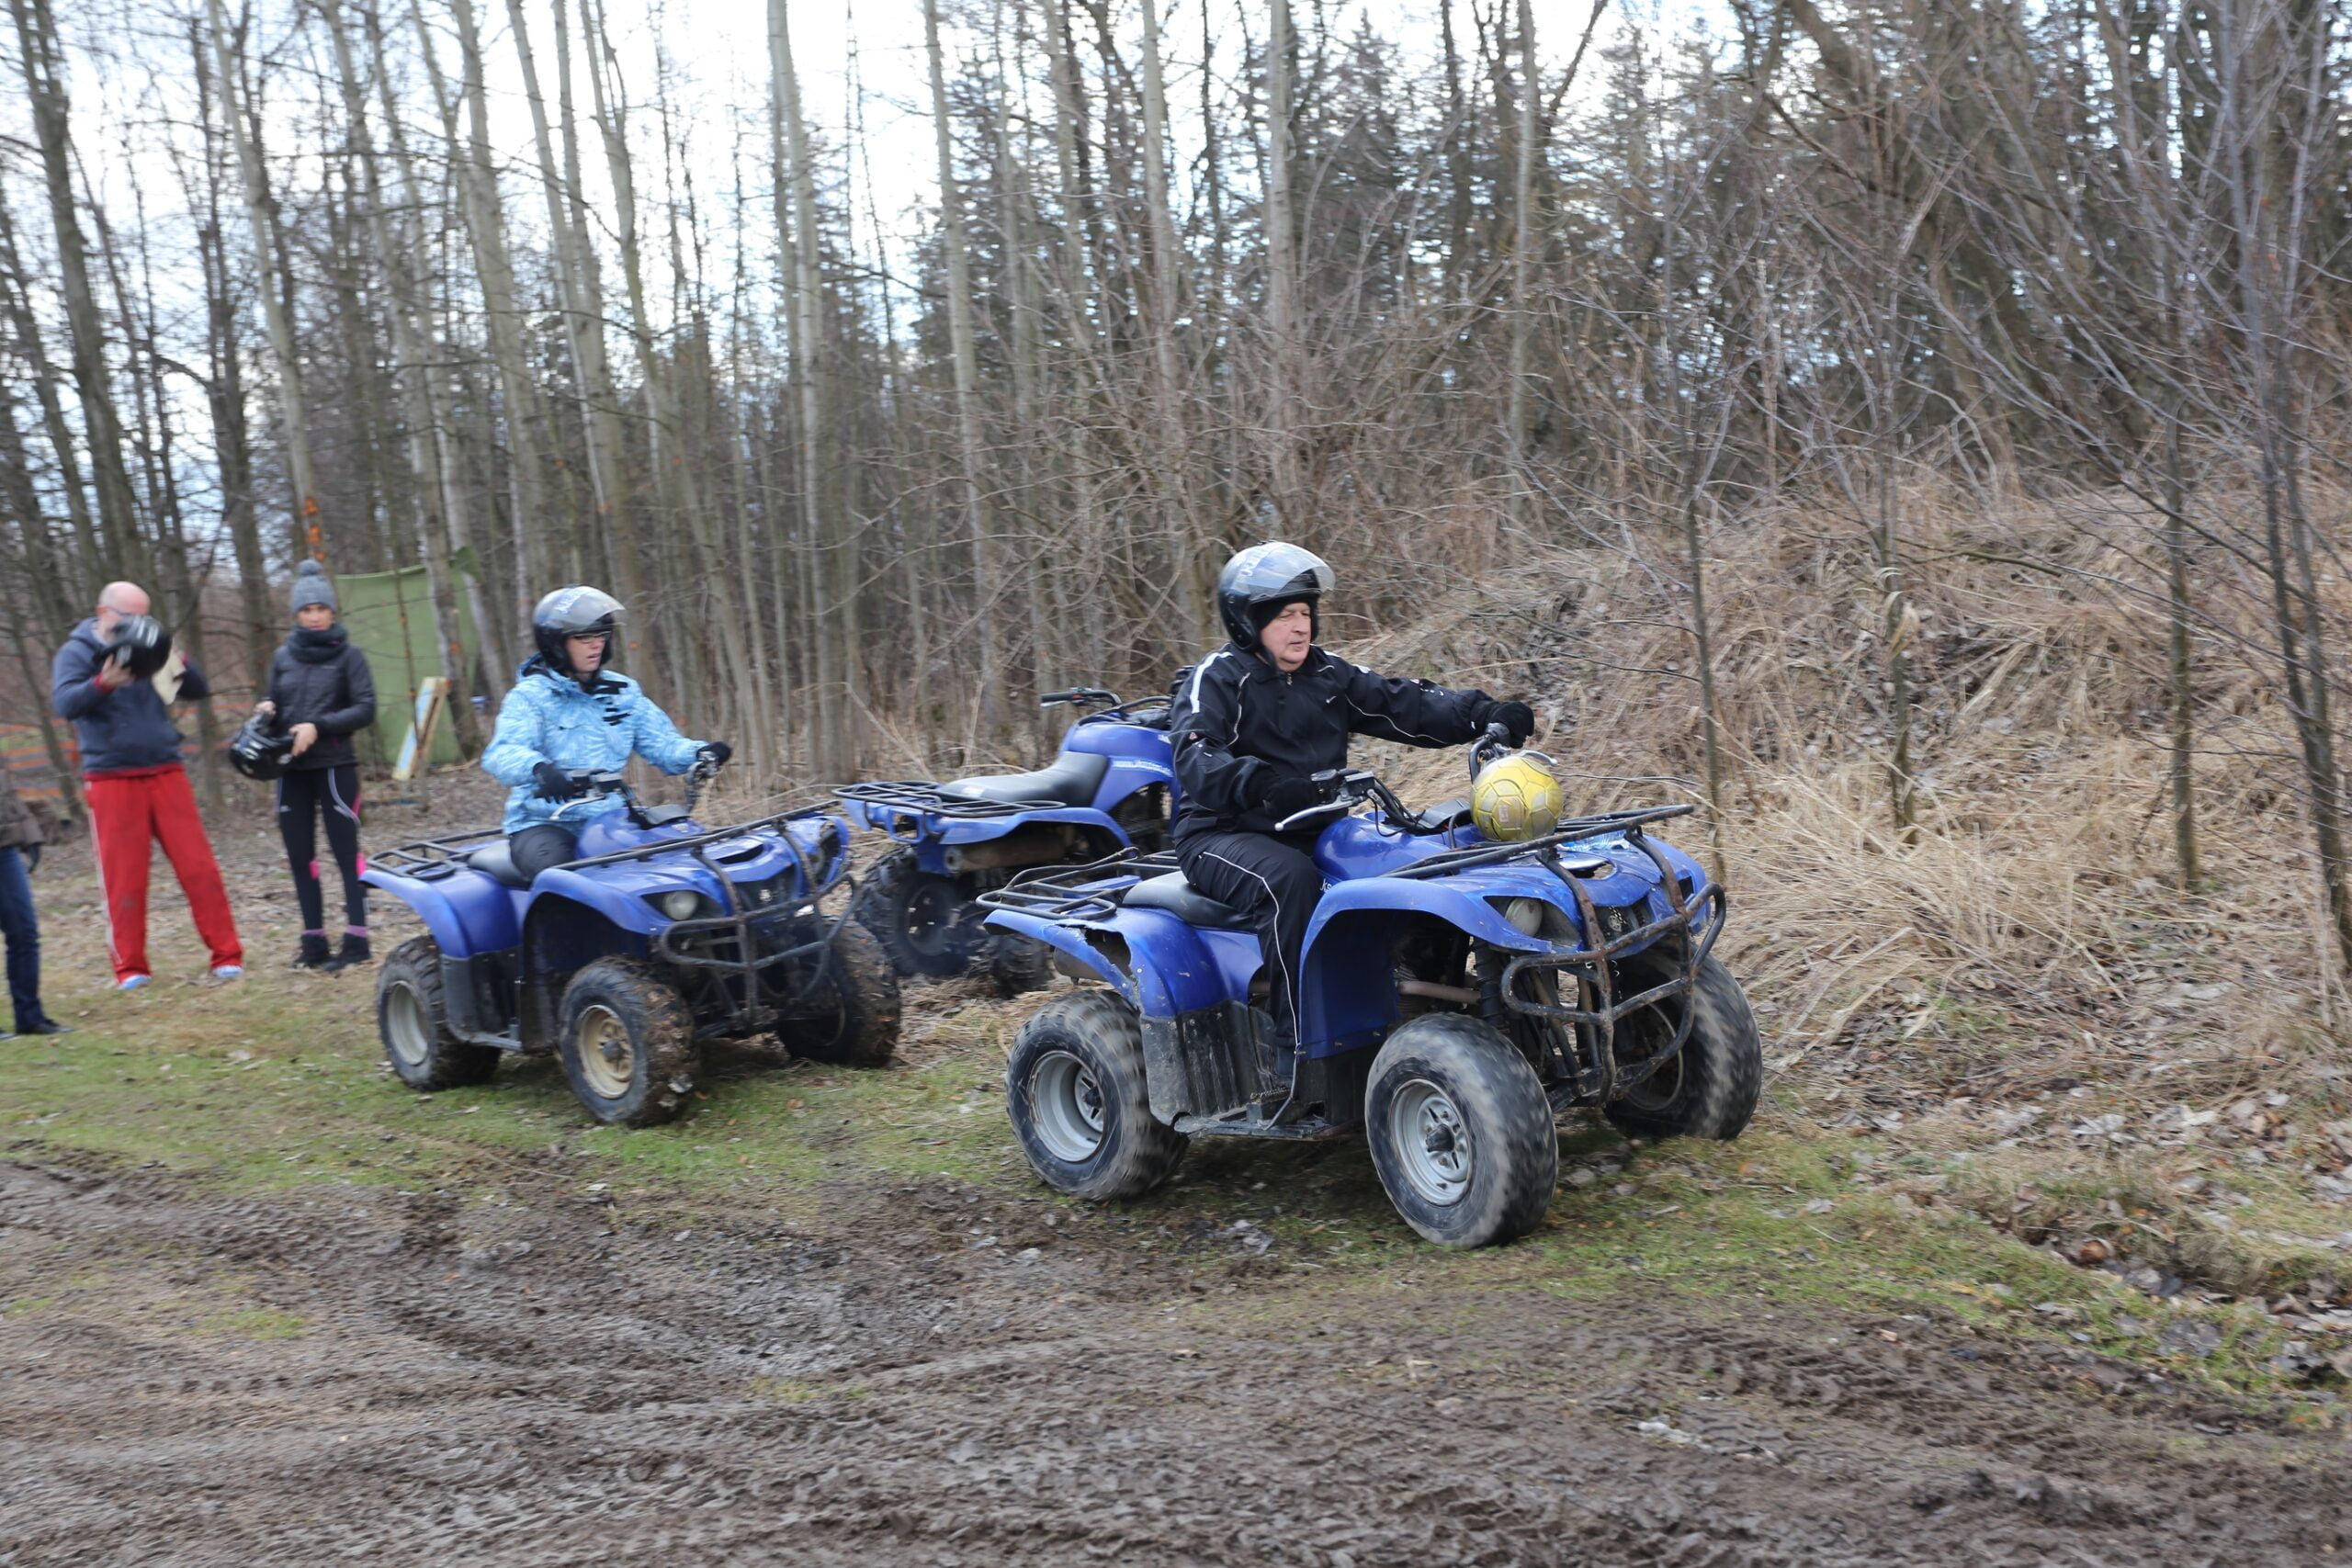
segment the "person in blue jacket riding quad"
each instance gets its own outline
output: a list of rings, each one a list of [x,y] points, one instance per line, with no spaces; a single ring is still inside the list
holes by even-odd
[[[1514,747],[1525,744],[1536,722],[1529,705],[1419,681],[1382,677],[1341,660],[1316,645],[1319,604],[1335,581],[1326,562],[1300,547],[1276,542],[1250,547],[1234,556],[1219,574],[1216,606],[1231,640],[1178,681],[1170,724],[1182,805],[1173,828],[1176,851],[1186,881],[1210,897],[1249,913],[1260,940],[1272,1017],[1279,1041],[1295,1043],[1299,1036],[1295,979],[1306,930],[1325,886],[1312,857],[1316,830],[1278,832],[1282,820],[1322,803],[1325,795],[1310,775],[1344,766],[1352,732],[1427,748],[1467,744],[1498,723]]]
[[[575,771],[616,772],[636,753],[671,775],[684,773],[702,761],[722,765],[732,753],[727,742],[687,739],[630,678],[609,670],[623,607],[596,588],[574,585],[551,592],[537,604],[532,619],[537,652],[522,666],[481,761],[484,770],[511,788],[503,823],[515,867],[525,878],[575,858],[579,829],[587,819],[624,807],[618,796],[568,806],[587,791],[571,776]]]

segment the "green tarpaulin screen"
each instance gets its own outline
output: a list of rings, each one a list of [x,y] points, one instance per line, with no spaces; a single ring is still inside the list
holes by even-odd
[[[379,695],[371,763],[382,764],[397,755],[410,722],[419,685],[425,677],[445,671],[438,649],[436,624],[423,567],[373,574],[336,574],[333,580],[343,622],[369,661]],[[458,761],[454,726],[446,711],[436,726],[430,760],[435,764]],[[478,633],[461,604],[457,617],[467,660],[470,662],[478,647]]]

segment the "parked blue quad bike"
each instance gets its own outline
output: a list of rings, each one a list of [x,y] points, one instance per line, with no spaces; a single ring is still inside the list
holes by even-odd
[[[696,771],[683,806],[643,806],[619,773],[573,773],[587,793],[558,812],[617,795],[626,809],[589,818],[579,833],[579,858],[525,881],[514,865],[506,839],[494,828],[415,841],[373,856],[363,879],[409,903],[429,930],[389,954],[379,972],[377,1006],[380,1036],[394,1072],[415,1089],[435,1090],[489,1080],[503,1052],[557,1053],[577,1098],[600,1122],[636,1128],[671,1121],[692,1105],[703,1041],[774,1034],[795,1056],[855,1066],[886,1066],[896,1048],[900,1006],[897,977],[876,940],[848,916],[848,824],[823,810],[802,810],[711,830],[691,820],[693,802],[708,773]]]
[[[1057,966],[1102,982],[1050,1001],[1022,1029],[1007,1066],[1007,1110],[1026,1157],[1050,1187],[1093,1200],[1132,1198],[1166,1180],[1194,1136],[1316,1139],[1363,1130],[1382,1185],[1406,1222],[1430,1242],[1469,1247],[1519,1236],[1542,1222],[1558,1177],[1557,1116],[1594,1106],[1628,1134],[1734,1138],[1748,1122],[1761,1085],[1761,1043],[1741,987],[1710,953],[1723,927],[1725,897],[1695,861],[1646,832],[1690,808],[1675,805],[1580,818],[1526,843],[1485,840],[1461,800],[1416,815],[1368,772],[1318,773],[1330,802],[1286,820],[1285,831],[1322,826],[1314,856],[1329,885],[1308,929],[1299,977],[1300,1040],[1278,1051],[1263,1008],[1251,1005],[1261,951],[1242,915],[1192,888],[1169,856],[1129,857],[1026,876],[984,897],[989,926],[1052,948]],[[1493,728],[1473,750],[1473,768],[1503,748]]]
[[[1076,688],[1046,694],[1040,705],[1093,707],[1067,733],[1054,765],[1035,772],[969,777],[944,784],[908,781],[859,783],[834,791],[851,818],[895,841],[861,882],[856,916],[882,942],[900,974],[947,977],[983,961],[1001,991],[1009,996],[1043,985],[1051,977],[1042,951],[1027,942],[998,940],[983,930],[975,899],[1028,869],[1093,860],[1129,847],[1148,852],[1165,847],[1175,783],[1168,728],[1170,702],[1162,695],[1124,703],[1108,690]]]

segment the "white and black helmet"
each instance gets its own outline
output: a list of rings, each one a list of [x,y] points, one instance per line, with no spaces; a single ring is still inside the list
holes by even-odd
[[[617,630],[625,613],[619,602],[599,589],[584,585],[571,585],[553,591],[540,600],[533,612],[533,631],[537,650],[549,666],[560,673],[571,668],[564,640],[570,637],[603,634],[608,638],[605,662],[609,665],[617,650]]]
[[[1334,573],[1323,559],[1300,547],[1282,542],[1271,542],[1250,547],[1232,556],[1220,573],[1216,592],[1222,623],[1238,644],[1254,645],[1273,607],[1294,601],[1306,600],[1313,610],[1319,608],[1319,598],[1334,587]]]

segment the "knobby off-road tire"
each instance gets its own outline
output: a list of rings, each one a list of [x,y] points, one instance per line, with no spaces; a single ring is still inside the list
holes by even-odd
[[[857,921],[876,937],[899,974],[944,978],[961,974],[969,966],[977,942],[969,919],[969,901],[952,879],[922,871],[912,849],[899,848],[884,855],[864,877],[854,898],[853,912]]]
[[[1694,1010],[1691,1032],[1676,1058],[1631,1092],[1604,1107],[1607,1119],[1628,1134],[1658,1138],[1680,1136],[1733,1140],[1747,1127],[1758,1102],[1764,1070],[1758,1028],[1740,984],[1711,955],[1699,964],[1690,1000]]]
[[[886,1067],[893,1057],[901,1022],[901,997],[898,975],[881,940],[854,919],[842,923],[823,958],[825,970],[801,1009],[803,1016],[785,1022],[777,1032],[791,1055],[820,1063],[865,1068]]]
[[[402,943],[385,958],[379,977],[377,1009],[380,1039],[392,1069],[404,1083],[418,1090],[431,1091],[482,1083],[493,1077],[501,1051],[461,1041],[449,1030],[442,986],[441,954],[431,936],[417,936]]]
[[[1366,1094],[1365,1127],[1375,1170],[1399,1214],[1424,1238],[1448,1247],[1471,1247],[1506,1241],[1524,1234],[1542,1222],[1557,1181],[1558,1150],[1551,1108],[1535,1072],[1508,1039],[1485,1021],[1457,1014],[1430,1014],[1413,1020],[1393,1032],[1374,1060]]]
[[[1009,998],[1049,986],[1054,976],[1050,950],[1044,944],[1014,933],[995,931],[987,933],[989,939],[988,952],[990,978],[1001,997]]]
[[[1035,1014],[1018,1035],[1007,1066],[1006,1104],[1014,1133],[1034,1170],[1056,1190],[1096,1201],[1133,1198],[1159,1186],[1175,1172],[1189,1140],[1153,1118],[1149,1108],[1140,1021],[1135,1010],[1112,992],[1091,988],[1056,998]]]
[[[559,1052],[565,1077],[584,1107],[602,1122],[627,1127],[646,1127],[673,1121],[691,1107],[699,1062],[692,1014],[673,986],[655,967],[636,959],[606,956],[581,968],[567,987],[561,1002]]]

